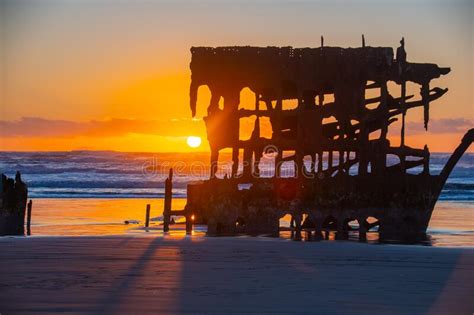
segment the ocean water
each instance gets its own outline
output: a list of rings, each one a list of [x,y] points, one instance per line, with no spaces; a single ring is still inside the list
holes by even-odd
[[[171,166],[174,170],[173,209],[182,209],[186,202],[186,186],[189,182],[207,178],[209,173],[208,163],[210,156],[206,153],[135,153],[75,151],[71,152],[0,152],[0,171],[12,177],[18,169],[29,186],[29,198],[33,199],[33,215],[32,236],[131,235],[162,235],[162,221],[164,181]],[[474,154],[465,154],[451,174],[433,213],[428,231],[431,241],[426,244],[437,246],[474,246]],[[435,175],[440,172],[449,157],[449,154],[432,153],[430,172]],[[230,172],[230,154],[223,154],[219,174]],[[146,205],[151,204],[151,225],[147,230],[143,227]],[[263,173],[267,176],[271,175],[272,164],[269,158],[263,162]],[[182,225],[176,225],[171,235],[184,238],[185,233]],[[205,227],[196,225],[194,234],[202,236],[205,232]],[[294,168],[285,164],[283,174],[291,176]],[[369,241],[377,242],[377,233],[368,235]],[[281,221],[282,226],[289,225],[286,218]],[[388,163],[397,163],[389,159]],[[419,172],[421,168],[412,171]]]
[[[174,198],[186,197],[186,187],[189,182],[208,178],[209,170],[209,153],[135,153],[84,151],[73,151],[71,152],[0,152],[0,171],[10,176],[14,176],[16,169],[20,171],[24,179],[29,184],[29,197],[34,198],[162,198],[164,194],[164,183],[170,167],[174,168],[173,188]],[[439,200],[459,202],[474,202],[474,153],[466,153],[459,162],[449,178]],[[432,174],[439,174],[450,155],[442,153],[432,153],[430,170]],[[230,154],[221,155],[220,175],[230,171]],[[273,164],[269,158],[263,159],[262,176],[270,176]],[[293,168],[290,163],[284,163],[282,175],[287,176],[292,176]],[[396,160],[389,157],[388,164],[395,164]],[[420,172],[422,168],[416,168],[413,172]]]

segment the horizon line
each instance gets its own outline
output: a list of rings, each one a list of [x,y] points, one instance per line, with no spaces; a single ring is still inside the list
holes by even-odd
[[[15,151],[7,150],[0,150],[0,153],[63,153],[70,152],[68,153],[77,152],[103,152],[124,153],[170,153],[168,154],[177,153],[188,153],[193,154],[206,153],[210,153],[210,151],[131,151],[109,150],[96,150],[80,149],[75,150],[43,150],[39,151],[31,150],[19,150]],[[430,151],[430,154],[436,153],[437,154],[453,154],[453,152],[441,151]],[[474,154],[474,151],[471,152],[466,150],[465,154]],[[221,153],[231,153],[231,151],[228,152],[224,151]]]

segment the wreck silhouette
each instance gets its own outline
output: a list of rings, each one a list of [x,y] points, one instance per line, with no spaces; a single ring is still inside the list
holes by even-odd
[[[424,108],[424,128],[428,129],[430,104],[449,91],[438,87],[430,88],[430,81],[450,72],[450,68],[439,67],[435,64],[407,62],[403,38],[395,54],[391,47],[368,47],[362,37],[362,48],[325,47],[322,36],[320,48],[264,47],[192,47],[190,101],[192,116],[196,114],[197,92],[200,86],[207,85],[212,95],[205,120],[211,152],[210,179],[188,185],[187,204],[183,211],[171,211],[172,171],[166,183],[165,219],[164,230],[168,231],[170,214],[186,215],[188,232],[192,229],[191,215],[196,223],[207,223],[209,235],[261,234],[279,236],[279,219],[290,213],[295,238],[301,238],[301,232],[304,228],[310,237],[320,238],[324,230],[335,229],[337,238],[343,238],[351,228],[348,222],[357,220],[360,239],[365,239],[368,230],[378,225],[380,240],[410,241],[424,239],[432,212],[448,176],[474,139],[474,129],[468,131],[439,175],[431,175],[429,168],[430,153],[426,145],[422,150],[405,145],[405,117],[409,109],[420,107]],[[219,179],[216,175],[219,152],[223,149],[232,149],[232,173]],[[274,174],[270,177],[260,177],[259,163],[268,149],[275,158]],[[248,88],[255,93],[255,109],[239,109],[240,93],[243,88]],[[394,147],[387,138],[388,127],[396,120],[401,116],[400,144]],[[241,118],[255,117],[253,132],[248,140],[239,139]],[[270,120],[272,131],[270,139],[261,136],[261,122],[264,118]],[[281,176],[282,163],[290,161],[294,166],[294,176],[287,178]],[[420,85],[419,98],[407,94],[407,81]],[[400,87],[400,97],[392,97],[387,85],[390,80]],[[283,103],[288,100],[297,100],[297,108],[285,109]],[[387,155],[395,155],[400,161],[395,165],[387,165]],[[379,95],[372,98],[365,97],[368,90],[378,91]],[[407,172],[416,168],[423,170],[417,174]],[[310,167],[305,166],[304,158],[310,159]],[[331,122],[324,121],[332,115],[336,120]],[[369,223],[369,216],[377,220]],[[218,106],[223,97],[223,107]]]

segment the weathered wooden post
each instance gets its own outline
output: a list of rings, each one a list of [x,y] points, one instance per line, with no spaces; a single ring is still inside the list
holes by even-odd
[[[150,211],[150,204],[147,204],[146,207],[146,214],[145,227],[147,228],[149,227]]]
[[[169,231],[170,218],[171,214],[172,198],[172,184],[173,170],[174,169],[170,168],[169,173],[169,175],[165,182],[165,198],[164,202],[163,221],[163,229],[164,233]]]
[[[321,240],[323,238],[322,231],[322,224],[321,220],[316,220],[315,225],[315,231],[314,240]]]
[[[29,201],[27,205],[27,235],[31,235],[31,220],[32,204],[32,200],[29,200]]]
[[[367,240],[367,230],[368,232],[367,222],[365,217],[359,217],[357,220],[359,224],[359,241],[364,242]]]
[[[318,163],[317,172],[318,174],[322,174],[323,168],[323,151],[319,151],[319,153],[317,153],[318,157]]]
[[[189,207],[186,206],[185,209],[186,227],[186,234],[190,234],[192,233],[193,225],[193,216],[189,208]]]
[[[294,235],[293,240],[300,241],[302,240],[302,218],[300,214],[293,216],[294,222],[294,227],[295,225],[294,231]]]
[[[332,168],[333,164],[333,152],[331,149],[328,153],[328,161],[327,170],[330,170]],[[332,174],[328,174],[329,177]]]

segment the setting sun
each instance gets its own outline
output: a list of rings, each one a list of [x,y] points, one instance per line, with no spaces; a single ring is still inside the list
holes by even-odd
[[[189,147],[194,148],[196,148],[200,146],[202,141],[200,137],[194,136],[189,136],[187,139],[187,143]]]

